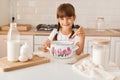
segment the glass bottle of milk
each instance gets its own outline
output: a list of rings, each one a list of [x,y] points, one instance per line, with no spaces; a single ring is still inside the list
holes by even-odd
[[[16,18],[12,17],[12,22],[10,23],[10,27],[8,32],[7,41],[7,57],[8,61],[18,61],[18,59],[20,52],[20,36],[19,32],[17,28],[17,23],[16,25],[15,19]]]

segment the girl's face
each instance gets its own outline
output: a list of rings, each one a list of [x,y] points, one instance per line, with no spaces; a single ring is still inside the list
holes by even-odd
[[[72,26],[75,20],[75,17],[73,16],[69,17],[64,17],[60,18],[59,16],[58,21],[59,22],[61,27],[65,29],[69,29],[73,27]]]

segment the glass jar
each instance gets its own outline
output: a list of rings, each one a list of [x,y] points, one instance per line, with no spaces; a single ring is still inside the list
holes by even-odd
[[[94,41],[93,39],[92,53],[92,59],[95,64],[102,66],[105,68],[107,68],[109,63],[109,40],[103,39],[95,39]]]
[[[104,17],[98,17],[97,20],[97,31],[104,31],[105,24]]]

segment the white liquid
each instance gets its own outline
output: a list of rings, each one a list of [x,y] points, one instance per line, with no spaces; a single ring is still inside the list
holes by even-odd
[[[20,42],[14,41],[8,41],[7,44],[7,57],[8,61],[17,61],[20,54]]]

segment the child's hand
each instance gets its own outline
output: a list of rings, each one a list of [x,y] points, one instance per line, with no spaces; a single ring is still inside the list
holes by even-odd
[[[47,40],[40,48],[40,50],[44,52],[48,52],[47,47],[50,47],[50,40]]]
[[[76,36],[81,36],[79,35],[84,34],[84,31],[82,27],[81,27],[77,29],[71,38],[72,39]]]
[[[40,50],[44,52],[48,52],[47,47],[44,43],[40,48]]]

